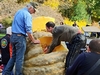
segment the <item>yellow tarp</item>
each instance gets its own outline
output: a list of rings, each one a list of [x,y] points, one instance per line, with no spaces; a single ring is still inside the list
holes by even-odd
[[[58,51],[63,51],[68,50],[66,45],[64,41],[63,42],[62,40],[60,45],[55,47],[53,51],[53,52]]]
[[[50,45],[52,41],[52,37],[43,37],[39,38],[39,39],[41,43],[41,47],[42,45],[43,50]],[[65,44],[66,43],[62,41],[60,45],[55,47],[53,51],[61,51],[68,50]]]
[[[33,32],[36,31],[46,30],[45,24],[49,21],[51,21],[55,22],[55,19],[51,17],[39,16],[41,17],[38,17],[34,19],[33,18],[32,25],[32,30]]]

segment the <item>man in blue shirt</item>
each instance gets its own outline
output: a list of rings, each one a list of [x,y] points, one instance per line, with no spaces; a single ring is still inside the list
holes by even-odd
[[[14,19],[12,25],[12,32],[11,41],[13,49],[12,57],[9,61],[6,67],[4,72],[6,73],[3,75],[10,75],[10,73],[12,70],[15,63],[15,75],[23,75],[22,70],[23,62],[24,58],[24,54],[26,50],[26,38],[27,34],[32,43],[36,43],[36,44],[40,43],[40,41],[35,39],[32,34],[32,18],[31,14],[36,12],[36,4],[35,4],[31,2],[26,6],[26,7],[20,10],[18,10],[14,17]]]

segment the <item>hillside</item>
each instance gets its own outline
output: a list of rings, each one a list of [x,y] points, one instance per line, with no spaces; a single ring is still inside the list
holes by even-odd
[[[10,1],[12,0],[4,0],[0,2],[0,20],[1,20],[6,17],[13,17],[16,11],[21,8],[26,7],[24,6],[28,3],[20,4],[16,3],[14,0]],[[56,22],[56,24],[59,24],[62,20],[63,22],[63,19],[60,13],[57,12],[57,10],[55,10],[47,6],[43,5],[39,5],[38,10],[40,11],[37,13],[32,15],[34,19],[35,18],[41,16],[47,16],[55,18]]]

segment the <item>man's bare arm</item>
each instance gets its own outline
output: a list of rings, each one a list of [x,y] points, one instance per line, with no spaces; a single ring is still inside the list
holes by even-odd
[[[32,34],[27,32],[29,39],[33,42],[31,43],[39,44],[40,42],[40,40],[36,40],[33,36]]]
[[[60,43],[59,38],[54,38],[51,44],[48,49],[47,53],[49,53],[53,51],[56,46],[60,45]]]

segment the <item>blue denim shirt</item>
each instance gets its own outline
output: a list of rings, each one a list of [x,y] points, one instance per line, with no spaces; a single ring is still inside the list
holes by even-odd
[[[17,11],[16,15],[15,13],[14,19],[12,25],[12,32],[15,33],[21,33],[25,35],[26,35],[27,32],[32,33],[32,17],[27,8],[23,8],[23,9]]]

